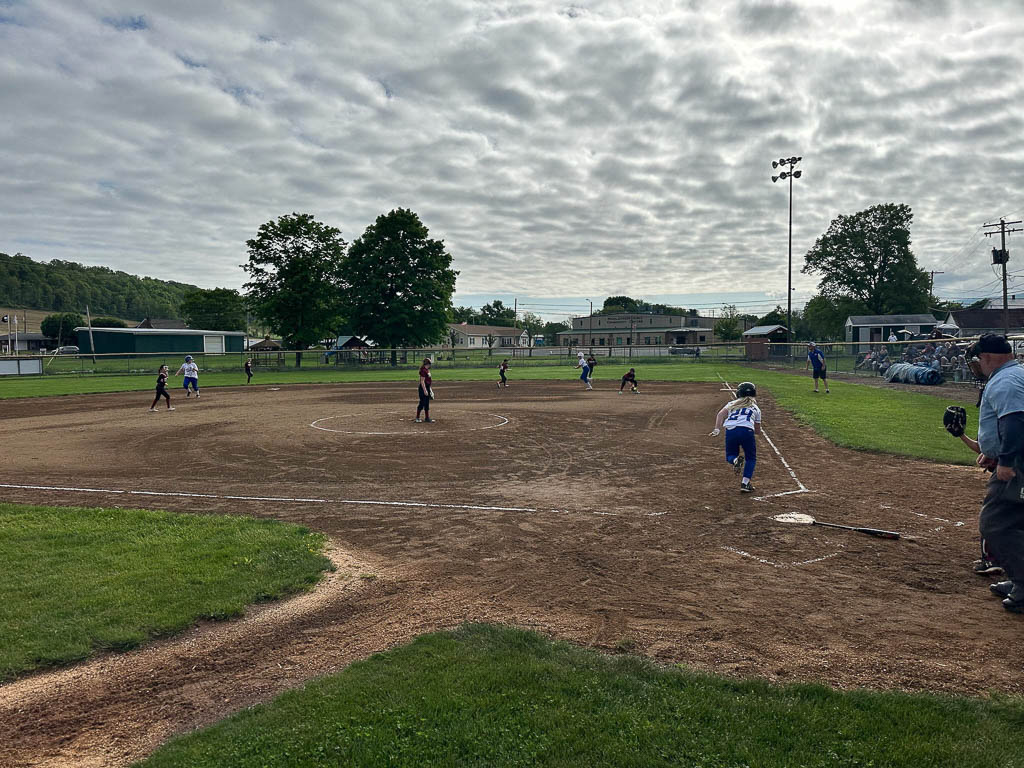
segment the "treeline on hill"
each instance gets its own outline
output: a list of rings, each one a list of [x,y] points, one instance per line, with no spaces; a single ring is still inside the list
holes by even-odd
[[[0,305],[63,312],[82,312],[87,305],[92,313],[133,319],[149,317],[171,318],[178,317],[180,307],[187,294],[199,289],[192,285],[136,276],[104,267],[91,267],[68,261],[37,262],[22,254],[10,255],[0,252]]]

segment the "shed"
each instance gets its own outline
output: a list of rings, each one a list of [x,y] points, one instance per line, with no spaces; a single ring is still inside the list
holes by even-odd
[[[261,340],[249,345],[248,350],[254,352],[277,351],[282,349],[282,345],[279,341],[272,339],[268,336],[266,336]]]
[[[755,326],[743,332],[742,336],[746,350],[746,355],[749,360],[762,360],[767,359],[769,353],[784,355],[788,353],[788,347],[772,349],[769,345],[776,344],[787,344],[789,331],[786,326],[775,324],[773,325]]]
[[[916,335],[921,334],[927,335],[933,330],[937,322],[934,316],[928,313],[920,314],[902,314],[855,316],[848,316],[845,325],[845,341],[854,343],[863,342],[874,344],[885,343],[890,335],[905,329]]]
[[[10,334],[0,334],[0,347],[6,355],[14,351],[39,352],[46,349],[47,337],[41,333],[35,332],[18,332]]]
[[[993,309],[955,310],[948,313],[946,321],[943,325],[950,325],[956,328],[955,334],[964,337],[977,336],[986,333],[1004,334],[1003,309]],[[1009,335],[1019,335],[1024,334],[1024,308],[1018,308],[1008,307]]]
[[[79,327],[75,329],[81,354],[130,354],[163,353],[186,354],[218,354],[244,351],[244,332],[194,329],[95,328],[91,332],[95,344],[95,351],[90,341],[90,329],[86,327]]]

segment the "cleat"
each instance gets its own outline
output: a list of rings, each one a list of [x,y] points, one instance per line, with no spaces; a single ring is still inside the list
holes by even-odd
[[[424,421],[426,423],[435,423],[435,420],[432,419],[428,417],[429,418],[425,418]]]
[[[415,421],[415,423],[422,423],[422,419],[420,418],[416,418]]]
[[[745,461],[743,455],[739,455],[733,460],[732,465],[734,466],[736,474],[742,471]]]
[[[751,493],[756,491],[756,489],[750,482],[745,484],[741,484],[740,493]]]
[[[979,575],[985,575],[1003,572],[1003,568],[987,558],[983,558],[973,562],[973,572]]]
[[[172,406],[170,406],[166,409],[169,411],[173,411],[176,409]]]
[[[152,406],[149,410],[149,412],[157,412],[157,408],[153,407]]]
[[[989,588],[991,592],[1001,598],[1008,598],[1014,587],[1014,583],[1011,581],[1001,581],[1001,582],[990,584]]]

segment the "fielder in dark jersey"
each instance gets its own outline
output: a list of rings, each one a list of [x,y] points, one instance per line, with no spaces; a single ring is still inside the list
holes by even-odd
[[[167,410],[175,410],[171,405],[171,399],[169,394],[166,389],[166,384],[169,372],[169,368],[165,365],[160,368],[156,382],[155,397],[150,409],[151,413],[157,411],[156,406],[162,396],[166,399],[167,406]]]
[[[631,389],[634,394],[638,394],[638,383],[636,379],[634,368],[630,368],[628,372],[622,377],[620,385],[619,394],[622,394],[623,390],[627,383],[631,384]]]
[[[508,387],[508,384],[506,376],[506,372],[509,367],[508,359],[504,359],[500,365],[498,369],[500,380],[496,383],[499,388],[503,386]]]
[[[825,392],[829,393],[825,355],[819,350],[814,342],[808,342],[808,348],[806,370],[808,365],[813,365],[814,392],[819,392],[819,379],[824,382],[825,388]]]
[[[418,390],[419,402],[415,421],[419,423],[423,421],[430,423],[434,422],[429,416],[429,411],[430,401],[433,395],[432,390],[432,378],[430,372],[431,362],[429,358],[425,358],[419,372],[419,383]],[[425,417],[421,419],[421,411]]]

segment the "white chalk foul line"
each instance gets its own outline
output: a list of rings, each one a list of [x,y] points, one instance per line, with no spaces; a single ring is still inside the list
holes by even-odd
[[[51,491],[138,496],[189,498],[315,504],[354,505],[417,508],[510,512],[530,513],[547,512],[559,514],[575,514],[575,510],[563,509],[555,509],[543,510],[539,508],[463,504],[450,504],[408,501],[353,499],[338,499],[262,496],[229,495],[187,492],[165,492],[142,490],[115,489],[0,483],[0,488]],[[604,516],[619,516],[618,512],[590,511],[581,514]],[[650,512],[643,515],[653,517],[664,515],[668,512]]]
[[[798,490],[777,494],[755,497],[754,500],[764,500],[778,496],[791,495],[797,493],[807,493],[812,492],[802,483],[769,436],[762,428],[761,434],[771,447],[791,477],[798,486]],[[727,389],[735,396],[735,391],[720,374],[717,374]]]
[[[318,426],[321,422],[353,415],[350,414],[325,417],[314,421],[308,426],[322,431],[345,434],[386,436],[391,435],[443,434],[485,430],[500,427],[509,423],[509,418],[495,414],[483,414],[499,419],[499,423],[480,427],[472,427],[464,429],[439,430],[428,427],[420,432],[410,431],[364,431],[333,429],[328,427]],[[387,415],[398,411],[393,411],[381,415]]]
[[[842,553],[836,552],[816,558],[789,563],[777,563],[731,546],[721,546],[721,549],[732,552],[741,556],[772,567],[778,568],[795,567],[812,564],[836,557]]]

